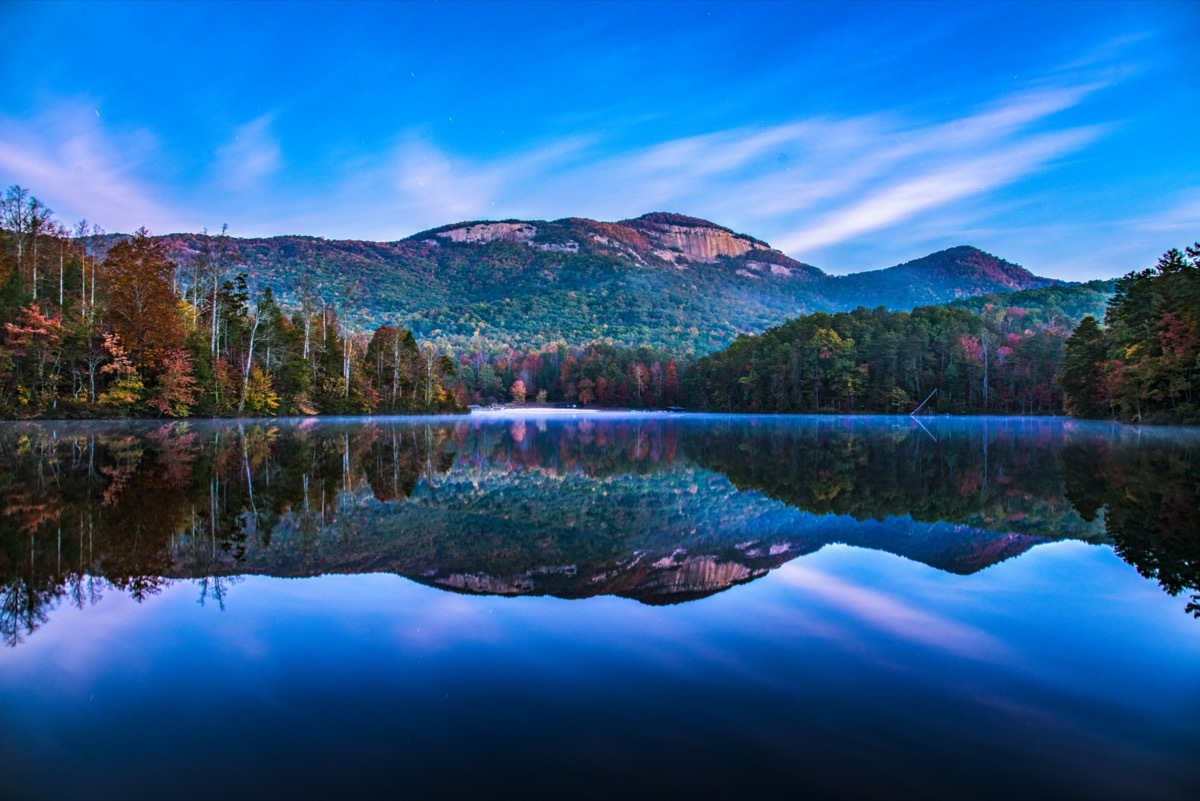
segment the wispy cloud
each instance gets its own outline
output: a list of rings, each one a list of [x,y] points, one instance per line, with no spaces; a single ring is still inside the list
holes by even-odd
[[[160,193],[147,177],[148,165],[160,148],[156,136],[145,130],[124,131],[117,135],[106,129],[98,111],[89,104],[71,103],[51,110],[29,122],[0,117],[0,174],[6,182],[25,185],[55,208],[60,218],[67,221],[88,217],[114,230],[132,230],[144,224],[160,230],[174,228],[182,218],[174,207],[161,199]]]
[[[1125,221],[1126,226],[1136,230],[1158,233],[1163,232],[1191,238],[1189,243],[1200,238],[1200,191],[1191,191],[1166,201],[1165,208],[1153,215],[1140,217]]]
[[[486,159],[455,152],[426,135],[403,131],[389,147],[336,162],[317,179],[290,173],[284,158],[288,130],[270,113],[241,125],[213,153],[206,180],[173,188],[153,167],[160,145],[148,132],[112,132],[92,112],[76,105],[31,122],[0,121],[0,170],[47,199],[105,217],[104,224],[123,231],[145,224],[159,230],[175,228],[199,210],[213,221],[228,221],[241,234],[309,233],[333,237],[393,239],[443,223],[477,218],[589,216],[616,220],[654,210],[672,210],[707,217],[760,237],[803,260],[856,238],[926,223],[933,215],[948,214],[964,222],[963,201],[986,198],[1086,148],[1105,132],[1101,125],[1064,125],[1058,120],[1100,87],[1084,84],[1050,87],[985,103],[956,116],[927,120],[898,112],[798,119],[775,125],[748,126],[665,140],[621,151],[599,134],[565,138]]]
[[[283,162],[281,147],[271,130],[273,115],[268,114],[259,117],[237,128],[231,140],[217,150],[215,168],[216,180],[233,189],[242,191],[262,189],[264,182],[281,169]]]
[[[1034,137],[1015,143],[998,143],[986,153],[974,152],[948,157],[909,176],[903,173],[885,177],[858,198],[846,197],[840,207],[799,228],[781,239],[778,244],[785,250],[804,252],[840,243],[863,234],[891,227],[927,212],[971,196],[982,195],[1021,179],[1058,157],[1077,150],[1094,140],[1097,133],[1094,129],[1080,129]],[[938,154],[931,150],[931,158]]]
[[[485,162],[453,156],[429,140],[413,138],[400,145],[381,169],[399,177],[395,183],[370,194],[405,218],[422,221],[413,228],[473,217],[555,217],[573,215],[618,219],[661,208],[706,216],[764,238],[799,257],[869,233],[887,230],[974,197],[985,197],[1085,148],[1103,134],[1102,126],[1055,127],[1046,123],[1056,114],[1073,107],[1097,87],[1081,86],[1045,90],[997,102],[955,119],[922,124],[896,114],[798,120],[774,126],[748,127],[675,139],[620,153],[605,153],[603,140],[574,140]],[[364,181],[359,175],[346,180],[360,190]],[[377,176],[382,165],[374,164],[365,173]]]

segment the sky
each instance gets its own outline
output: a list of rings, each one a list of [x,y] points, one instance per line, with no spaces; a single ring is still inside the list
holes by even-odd
[[[26,186],[69,225],[84,217],[113,232],[228,230],[237,237],[294,234],[387,241],[458,220],[591,218],[616,221],[656,210],[698,216],[767,241],[793,257],[836,274],[885,267],[959,244],[971,244],[1043,275],[1072,280],[1112,277],[1152,265],[1162,252],[1200,240],[1200,3],[789,3],[785,2],[457,3],[5,3],[0,4],[0,183]]]

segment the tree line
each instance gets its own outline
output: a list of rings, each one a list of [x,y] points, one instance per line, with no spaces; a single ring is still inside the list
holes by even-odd
[[[932,306],[897,312],[881,308],[805,315],[757,336],[742,336],[725,350],[697,361],[686,371],[681,382],[684,404],[700,410],[783,413],[854,412],[909,413],[928,400],[939,412],[995,414],[1045,414],[1060,412],[1064,397],[1056,379],[1069,330],[1058,319],[1040,320],[1026,308],[987,304],[980,314],[955,306]]]
[[[531,351],[505,347],[490,349],[486,342],[476,338],[459,357],[456,372],[463,392],[473,403],[486,404],[510,401],[517,403],[530,402],[613,408],[658,409],[679,404],[679,359],[668,351],[647,346],[635,347],[620,346],[610,342],[596,342],[583,346],[570,346],[561,341]]]
[[[1067,411],[1074,416],[1097,418],[1108,417],[1129,421],[1168,422],[1200,422],[1200,241],[1182,251],[1174,248],[1163,255],[1154,267],[1127,275],[1117,281],[1116,292],[1105,312],[1103,329],[1093,316],[1086,317],[1067,341],[1061,376]]]
[[[682,406],[697,410],[788,413],[847,412],[909,413],[921,407],[945,413],[1055,414],[1151,421],[1200,420],[1200,244],[1165,254],[1156,267],[1119,278],[1102,327],[1093,315],[1079,319],[1068,308],[1094,309],[1105,286],[1058,287],[898,312],[881,308],[805,315],[756,336],[742,336],[726,349],[689,364],[668,350],[602,340],[579,346],[559,340],[528,349],[474,337],[450,348],[418,340],[402,325],[380,325],[368,333],[347,324],[360,304],[356,284],[346,284],[332,297],[306,274],[287,288],[288,306],[281,305],[270,287],[256,287],[227,232],[190,237],[175,251],[143,228],[131,236],[111,236],[83,219],[69,230],[29,190],[13,185],[0,200],[0,417],[231,416],[436,412],[504,402],[649,409]]]
[[[460,409],[462,400],[454,382],[455,360],[430,343],[420,343],[404,328],[382,325],[368,335],[345,326],[337,303],[303,291],[297,309],[283,310],[269,287],[255,292],[230,253],[227,232],[203,236],[181,265],[170,259],[165,244],[142,229],[127,237],[110,237],[83,219],[71,231],[53,218],[53,210],[16,184],[6,191],[0,206],[0,415],[8,417],[65,416],[256,416],[280,414],[433,412]]]

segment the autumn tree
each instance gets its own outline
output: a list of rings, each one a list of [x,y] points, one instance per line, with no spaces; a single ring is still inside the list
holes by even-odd
[[[4,353],[14,363],[20,361],[27,365],[26,374],[21,377],[33,386],[29,387],[40,395],[52,390],[57,371],[52,368],[57,362],[64,331],[60,321],[42,316],[36,306],[31,304],[23,309],[18,323],[5,323]]]
[[[162,414],[177,417],[187,416],[200,396],[200,389],[194,376],[191,357],[184,349],[178,349],[169,353],[164,357],[161,365],[158,389],[146,405]]]
[[[107,388],[99,397],[99,402],[106,405],[117,407],[119,411],[127,412],[142,400],[144,385],[134,364],[122,345],[117,334],[105,334],[104,345],[112,360],[102,367],[102,372],[111,375],[112,379]]]
[[[113,246],[103,266],[107,279],[108,310],[113,331],[118,334],[135,367],[154,368],[167,353],[183,346],[184,331],[176,297],[173,293],[173,282],[176,265],[168,259],[164,242],[151,238],[146,228],[140,228],[133,237]]]
[[[1067,343],[1061,380],[1069,411],[1086,416],[1114,415],[1124,419],[1181,422],[1200,420],[1200,242],[1182,251],[1176,248],[1165,253],[1153,268],[1132,272],[1117,281],[1116,293],[1108,305],[1103,331],[1092,321],[1083,323]]]

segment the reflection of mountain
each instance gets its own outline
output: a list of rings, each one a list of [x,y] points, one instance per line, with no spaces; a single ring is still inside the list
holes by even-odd
[[[906,419],[617,417],[562,421],[321,422],[254,424],[27,424],[0,428],[0,459],[10,467],[1,475],[0,570],[4,582],[0,626],[7,642],[16,642],[62,600],[83,605],[103,584],[145,598],[167,581],[207,577],[203,592],[221,593],[221,578],[236,575],[310,576],[325,573],[393,572],[449,591],[508,595],[549,594],[572,599],[612,593],[654,604],[693,600],[757,578],[784,562],[836,542],[885,551],[949,572],[968,574],[1023,552],[1041,541],[1066,537],[1097,541],[1121,519],[1122,554],[1136,561],[1155,559],[1166,587],[1194,586],[1194,556],[1177,565],[1157,547],[1158,533],[1137,526],[1138,515],[1155,515],[1166,500],[1123,512],[1131,497],[1170,499],[1172,519],[1195,519],[1194,449],[1170,450],[1165,462],[1110,446],[1107,428],[1054,421],[937,421],[928,433]],[[1149,531],[1150,545],[1129,539],[1128,531]],[[1071,500],[1064,499],[1064,460]],[[1098,477],[1077,466],[1096,465]],[[1171,489],[1191,479],[1190,491]]]
[[[847,517],[805,513],[753,492],[739,492],[723,476],[682,464],[649,477],[627,474],[597,477],[578,472],[467,467],[461,464],[419,487],[406,504],[381,505],[365,497],[352,502],[338,524],[343,535],[330,534],[315,542],[299,537],[300,527],[285,516],[267,549],[248,544],[238,558],[225,558],[219,572],[300,576],[331,572],[394,572],[428,584],[462,592],[510,595],[547,594],[570,598],[615,594],[651,603],[670,603],[701,597],[753,579],[789,560],[835,541],[891,552],[952,572],[970,573],[1026,550],[1040,539],[949,524],[922,524],[906,518],[859,522]],[[180,578],[200,574],[211,565],[188,563],[191,544],[184,538],[176,562]]]

